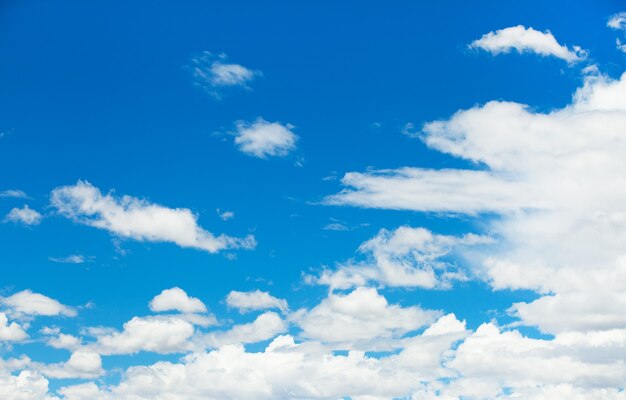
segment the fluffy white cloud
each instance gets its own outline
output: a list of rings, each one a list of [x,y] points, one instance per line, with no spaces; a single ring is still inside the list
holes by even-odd
[[[27,225],[36,225],[40,223],[42,219],[42,215],[35,210],[31,209],[28,205],[25,205],[21,208],[12,208],[6,216],[5,220],[17,223],[21,223]]]
[[[249,155],[260,158],[266,158],[271,156],[282,157],[287,155],[295,149],[298,137],[292,131],[294,127],[290,124],[284,125],[278,122],[268,122],[259,117],[256,121],[249,123],[242,121],[236,122],[235,143],[240,151]]]
[[[191,59],[191,71],[195,85],[201,88],[216,98],[221,98],[221,89],[229,87],[241,87],[249,90],[248,84],[256,77],[261,75],[260,71],[255,71],[238,64],[227,62],[227,56],[223,53],[218,55],[205,51],[200,55]]]
[[[200,341],[210,347],[217,348],[225,345],[238,344],[255,343],[274,338],[277,335],[286,331],[287,326],[280,316],[274,312],[267,312],[260,315],[251,323],[235,325],[231,329],[226,331],[207,334]]]
[[[134,354],[142,351],[153,352],[162,354],[188,352],[191,345],[189,341],[195,331],[193,323],[189,322],[182,318],[175,316],[149,316],[147,317],[134,317],[123,325],[123,330],[119,332],[105,333],[98,336],[96,342],[84,347],[89,350],[103,355],[122,354]]]
[[[0,341],[18,341],[26,339],[28,336],[24,330],[18,323],[14,322],[9,322],[6,314],[0,311]]]
[[[0,397],[4,400],[54,400],[57,398],[48,394],[48,380],[36,372],[29,370],[23,370],[17,375],[13,375],[0,370]]]
[[[61,363],[44,365],[35,363],[30,366],[36,369],[41,373],[49,378],[64,379],[78,378],[83,379],[92,379],[100,376],[105,372],[102,368],[102,361],[99,354],[92,352],[79,350],[72,353],[68,361]]]
[[[284,312],[288,311],[288,305],[286,300],[280,299],[273,296],[266,292],[257,290],[249,292],[231,291],[226,298],[226,302],[229,307],[237,308],[241,312],[246,312],[254,310],[274,309],[278,309]]]
[[[56,300],[38,293],[34,293],[30,290],[24,290],[7,297],[0,297],[0,303],[7,307],[10,314],[18,316],[53,316],[62,315],[72,317],[76,315],[75,309],[71,307],[62,304]]]
[[[171,311],[173,310],[185,313],[203,313],[207,311],[206,306],[198,299],[193,297],[189,297],[185,291],[177,287],[164,290],[152,299],[149,305],[150,309],[155,312]]]
[[[190,247],[214,253],[221,250],[241,248],[250,249],[255,247],[256,243],[254,238],[251,234],[244,238],[238,238],[222,235],[217,236],[197,225],[197,217],[191,210],[183,208],[169,208],[140,199],[128,196],[117,198],[110,194],[103,195],[100,190],[89,183],[84,181],[79,181],[76,185],[60,187],[53,190],[51,194],[51,204],[58,210],[60,214],[80,223],[109,231],[121,237],[144,241],[163,242],[172,242],[182,247]]]
[[[489,32],[470,44],[470,48],[479,48],[492,53],[492,54],[507,53],[514,49],[520,53],[527,52],[533,52],[543,56],[553,56],[564,60],[570,62],[580,61],[586,57],[586,52],[582,50],[579,46],[573,46],[571,50],[567,46],[561,45],[549,31],[543,32],[535,30],[531,27],[527,28],[520,25]]]
[[[414,228],[403,226],[393,231],[383,229],[373,238],[363,243],[359,248],[359,252],[367,257],[367,261],[360,263],[348,263],[340,265],[337,270],[325,270],[318,278],[308,278],[316,283],[328,285],[332,288],[347,288],[355,286],[363,286],[371,282],[394,287],[421,287],[425,288],[448,287],[451,281],[467,279],[464,273],[456,268],[452,263],[447,262],[443,259],[451,252],[456,249],[493,242],[490,238],[471,234],[460,237],[441,235],[436,235],[424,228]]]
[[[390,340],[399,338],[406,333],[416,330],[432,322],[440,314],[435,311],[424,310],[417,306],[403,308],[398,305],[390,305],[384,296],[380,295],[376,289],[361,287],[345,295],[336,293],[331,293],[318,305],[310,310],[298,310],[291,319],[302,329],[302,336],[306,338],[321,341],[338,349],[376,349],[378,345],[384,350],[388,345]]]

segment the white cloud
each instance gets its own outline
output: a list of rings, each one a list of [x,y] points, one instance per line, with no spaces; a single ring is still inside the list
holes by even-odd
[[[298,310],[291,319],[302,329],[302,336],[306,338],[321,341],[339,349],[347,349],[362,348],[368,346],[375,348],[373,341],[387,341],[391,339],[396,339],[408,332],[414,331],[434,321],[439,312],[424,310],[416,306],[404,308],[398,305],[389,305],[385,297],[379,294],[376,289],[361,287],[345,295],[332,293],[318,305],[310,310]]]
[[[226,345],[239,344],[255,343],[271,339],[287,330],[287,325],[277,313],[269,311],[259,315],[253,322],[249,323],[236,325],[226,331],[206,334],[201,340],[205,345],[215,348],[218,348]]]
[[[294,127],[290,124],[284,125],[278,122],[268,122],[259,117],[256,121],[249,123],[242,121],[236,122],[235,143],[240,151],[249,155],[260,158],[265,158],[273,156],[278,157],[283,157],[287,155],[296,148],[296,143],[298,138],[292,131]]]
[[[205,51],[200,55],[191,59],[190,69],[196,85],[201,88],[214,97],[220,99],[222,94],[221,92],[224,88],[233,87],[240,87],[245,89],[249,89],[248,84],[255,78],[261,75],[260,71],[255,71],[247,68],[241,65],[227,62],[227,56],[223,53],[218,55]]]
[[[6,190],[0,191],[0,198],[12,198],[27,199],[28,195],[24,192],[20,190],[14,189],[10,189]]]
[[[229,307],[237,308],[241,312],[246,312],[254,310],[277,309],[283,312],[288,311],[288,305],[286,300],[280,299],[273,296],[266,292],[256,290],[249,292],[231,291],[226,298],[226,302]]]
[[[54,400],[58,398],[48,395],[48,381],[38,373],[30,370],[23,370],[17,375],[13,375],[0,370],[0,397],[4,400]]]
[[[520,53],[527,52],[532,52],[544,56],[553,56],[564,60],[570,62],[580,61],[586,57],[586,52],[577,46],[573,46],[571,50],[567,46],[561,45],[549,31],[543,32],[535,30],[531,27],[527,28],[519,24],[518,26],[510,27],[487,33],[470,44],[470,48],[479,48],[494,54],[507,53],[514,49]]]
[[[473,272],[487,281],[496,289],[531,289],[548,296],[527,304],[517,304],[510,311],[525,323],[537,326],[547,332],[621,328],[625,322],[618,309],[623,302],[621,293],[626,289],[626,184],[626,137],[623,133],[626,119],[626,74],[617,80],[593,73],[585,77],[584,85],[576,92],[570,105],[543,114],[519,103],[496,101],[458,112],[448,119],[424,124],[420,138],[431,148],[476,164],[478,169],[429,170],[413,168],[347,174],[342,181],[348,188],[328,199],[330,203],[382,208],[475,215],[494,212],[498,217],[483,220],[483,228],[498,242],[477,251],[463,250],[461,255],[471,265]]]
[[[31,209],[28,205],[25,205],[21,208],[12,208],[8,214],[6,215],[5,220],[17,223],[21,223],[27,225],[36,225],[40,223],[42,218],[41,214],[35,210]]]
[[[170,311],[174,310],[186,313],[203,313],[207,311],[206,306],[198,299],[193,297],[189,297],[185,291],[177,287],[164,290],[152,299],[149,305],[151,311],[157,312]]]
[[[613,29],[620,30],[625,30],[626,28],[626,12],[622,12],[615,14],[610,17],[607,23],[607,26]]]
[[[24,290],[7,297],[0,297],[0,303],[7,307],[9,313],[18,316],[55,316],[62,315],[70,317],[76,316],[76,312],[74,308],[62,304],[56,300],[38,293],[34,293],[30,290]]]
[[[372,282],[393,287],[421,287],[425,288],[448,287],[454,280],[466,280],[467,276],[452,263],[445,261],[445,257],[454,251],[477,245],[491,243],[492,239],[487,237],[470,234],[460,237],[433,234],[428,229],[403,226],[393,231],[383,229],[373,238],[363,243],[359,248],[359,253],[366,256],[366,262],[351,262],[340,264],[337,270],[324,270],[319,277],[309,277],[309,281],[330,286],[332,288],[347,288],[355,286],[362,286]]]
[[[220,209],[216,209],[217,213],[220,218],[225,221],[229,220],[235,217],[235,213],[231,211],[221,211]]]
[[[76,185],[60,187],[53,190],[51,194],[51,204],[63,215],[77,222],[90,226],[106,230],[118,236],[142,241],[163,242],[172,242],[182,247],[190,247],[214,253],[226,249],[233,249],[240,248],[251,249],[255,247],[256,243],[252,234],[242,239],[223,235],[216,236],[201,227],[197,223],[197,216],[188,209],[184,208],[170,208],[129,196],[124,196],[117,198],[110,194],[103,195],[98,188],[85,181],[79,181]]]
[[[28,336],[24,330],[18,323],[14,322],[9,322],[6,313],[0,311],[0,341],[20,341],[26,339]]]
[[[84,348],[102,355],[123,354],[133,354],[143,351],[162,354],[188,352],[190,348],[189,340],[193,335],[195,331],[193,324],[177,316],[149,316],[147,317],[134,317],[125,323],[121,332],[104,333],[98,336],[96,342],[85,346]]]
[[[81,264],[86,262],[90,260],[90,258],[88,258],[80,254],[73,254],[66,257],[62,257],[58,258],[54,257],[49,257],[48,259],[53,262],[57,263],[76,264]]]
[[[52,364],[43,364],[33,363],[30,367],[36,369],[41,373],[49,378],[64,379],[92,379],[103,375],[104,371],[102,367],[102,361],[99,354],[92,352],[79,350],[72,353],[67,362]]]

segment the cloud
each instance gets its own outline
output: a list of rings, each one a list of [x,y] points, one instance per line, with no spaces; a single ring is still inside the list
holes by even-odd
[[[553,56],[564,60],[571,63],[582,60],[586,57],[586,52],[578,46],[573,46],[571,50],[566,46],[559,44],[555,38],[549,31],[543,32],[535,30],[531,27],[527,28],[519,24],[518,26],[510,27],[490,32],[484,35],[470,44],[470,48],[479,48],[494,54],[507,53],[514,49],[519,53],[532,52],[544,56]]]
[[[253,322],[249,323],[236,325],[226,331],[206,334],[201,340],[204,344],[214,348],[218,348],[227,345],[255,343],[271,339],[287,330],[287,325],[277,313],[269,311],[258,316]]]
[[[212,96],[218,99],[222,97],[222,90],[226,88],[238,87],[249,89],[248,84],[255,78],[262,75],[259,71],[255,71],[247,68],[241,65],[227,62],[227,57],[224,53],[217,55],[205,50],[201,55],[192,58],[190,68],[194,80],[194,84],[204,90]]]
[[[73,317],[77,315],[75,309],[71,307],[62,304],[56,300],[38,293],[34,293],[30,290],[24,290],[7,297],[0,297],[0,303],[8,308],[10,314],[18,316],[64,316]]]
[[[255,310],[278,309],[283,312],[288,312],[288,305],[286,300],[276,298],[268,293],[258,290],[247,292],[231,291],[226,298],[226,302],[229,307],[237,308],[242,313]]]
[[[73,254],[66,257],[57,258],[55,257],[49,257],[48,259],[53,262],[57,263],[76,264],[81,264],[90,261],[91,258],[89,258],[79,254]]]
[[[51,204],[64,216],[82,224],[106,230],[120,237],[143,241],[160,242],[171,242],[183,247],[194,248],[212,253],[227,249],[252,249],[257,245],[254,238],[251,234],[244,238],[238,238],[222,235],[217,236],[197,225],[197,216],[188,209],[184,208],[169,208],[130,196],[114,197],[111,193],[103,195],[99,189],[85,181],[79,181],[76,185],[59,187],[53,190],[51,194]]]
[[[24,192],[20,190],[12,189],[7,189],[9,190],[0,191],[0,198],[8,198],[27,199],[28,195]]]
[[[626,75],[615,80],[599,74],[585,75],[583,86],[576,91],[570,105],[544,113],[536,111],[526,105],[503,101],[495,101],[456,113],[448,119],[425,123],[420,138],[432,149],[469,161],[476,168],[433,170],[411,168],[346,174],[342,182],[349,188],[327,199],[328,203],[372,207],[472,215],[495,213],[497,218],[482,219],[482,226],[497,242],[473,252],[467,262],[474,274],[488,282],[495,289],[531,289],[545,296],[530,303],[516,304],[510,311],[524,323],[536,326],[547,332],[617,328],[623,326],[624,320],[617,310],[623,302],[622,294],[626,288],[626,215],[623,206],[626,202],[626,137],[623,133],[626,117]],[[467,250],[459,256],[470,255]]]
[[[225,221],[229,220],[235,217],[235,213],[231,211],[221,211],[220,209],[216,209],[217,213],[220,218]]]
[[[7,341],[20,341],[26,339],[28,336],[24,330],[18,323],[14,322],[9,323],[6,313],[0,311],[0,342]]]
[[[82,351],[79,350],[72,353],[68,361],[60,363],[50,364],[31,364],[31,367],[36,369],[45,376],[58,379],[92,379],[103,375],[104,371],[102,367],[102,361],[100,355],[94,352]]]
[[[428,311],[416,306],[403,308],[397,305],[389,305],[385,297],[379,294],[376,289],[361,287],[345,295],[332,293],[318,305],[310,310],[298,310],[291,319],[302,329],[302,336],[308,339],[318,340],[339,349],[361,349],[365,346],[372,346],[372,341],[386,341],[390,339],[396,339],[408,332],[414,331],[434,321],[439,313],[435,311]]]
[[[294,127],[290,124],[284,125],[278,122],[268,122],[260,117],[255,121],[251,123],[243,121],[236,122],[235,143],[239,150],[244,153],[251,156],[264,159],[270,157],[285,157],[296,148],[296,143],[298,138],[292,131]]]
[[[607,22],[607,26],[613,29],[620,30],[625,30],[626,28],[626,12],[621,12],[611,16]]]
[[[5,220],[10,221],[16,223],[21,223],[27,225],[36,225],[40,223],[42,219],[42,215],[35,210],[31,209],[28,205],[25,205],[21,208],[14,208],[6,215]]]
[[[149,304],[150,310],[154,312],[173,311],[173,310],[185,313],[203,313],[207,311],[206,307],[198,298],[189,297],[185,291],[177,287],[164,290],[158,295],[153,298]]]
[[[133,354],[144,351],[162,354],[187,352],[190,348],[189,340],[195,332],[193,324],[177,316],[162,316],[135,317],[123,324],[123,330],[99,335],[96,342],[85,347],[89,350],[103,355],[126,354]]]
[[[351,261],[340,265],[336,270],[325,269],[319,277],[308,277],[309,281],[342,289],[374,283],[395,287],[420,287],[424,288],[449,287],[454,280],[467,280],[465,274],[452,263],[444,259],[451,253],[472,246],[492,243],[494,241],[488,237],[469,234],[461,237],[432,234],[428,229],[403,226],[393,231],[383,229],[373,238],[361,244],[358,250],[360,254],[365,256],[366,260],[362,262]]]

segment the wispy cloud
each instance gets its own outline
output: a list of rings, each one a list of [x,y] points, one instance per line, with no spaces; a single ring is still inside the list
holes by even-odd
[[[66,257],[49,257],[48,259],[53,262],[57,263],[74,264],[80,264],[88,262],[93,260],[93,257],[87,257],[83,255],[79,254],[73,254]]]
[[[20,190],[14,189],[7,189],[9,190],[0,191],[0,198],[10,198],[27,199],[28,195],[24,192]]]
[[[192,58],[190,66],[194,80],[194,84],[204,90],[212,96],[218,99],[222,97],[222,90],[226,88],[239,87],[249,89],[249,83],[255,78],[262,74],[258,71],[252,70],[239,64],[231,63],[227,62],[227,57],[224,53],[216,54],[205,51],[198,56]]]
[[[31,209],[28,205],[25,205],[21,208],[14,208],[6,215],[5,220],[26,225],[36,225],[40,223],[43,217],[40,213],[35,210]]]

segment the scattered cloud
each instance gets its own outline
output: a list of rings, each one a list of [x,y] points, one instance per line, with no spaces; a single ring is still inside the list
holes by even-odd
[[[317,277],[308,277],[309,282],[327,285],[333,288],[347,288],[375,283],[393,287],[420,287],[424,288],[449,287],[452,281],[467,280],[465,273],[457,268],[454,264],[445,258],[451,253],[469,247],[493,243],[492,238],[470,234],[459,237],[432,234],[428,229],[403,226],[393,231],[383,229],[373,238],[360,245],[358,252],[366,258],[361,262],[352,261],[342,264],[335,270],[326,269]]]
[[[207,312],[206,306],[198,299],[193,297],[189,297],[185,291],[177,287],[164,290],[152,299],[149,305],[151,311],[155,312],[172,311],[179,311],[183,313],[203,313]]]
[[[613,29],[620,30],[626,30],[626,12],[621,12],[611,16],[607,22],[607,26]]]
[[[298,137],[293,132],[294,126],[289,124],[285,125],[278,122],[268,122],[260,117],[251,123],[240,121],[236,123],[235,139],[235,143],[239,150],[244,153],[251,156],[264,159],[270,157],[285,157],[296,148],[296,144]]]
[[[217,236],[197,225],[197,217],[191,210],[184,208],[170,208],[129,196],[116,197],[110,193],[103,195],[99,189],[85,181],[79,181],[76,185],[59,187],[53,190],[51,194],[51,205],[57,209],[60,214],[82,224],[106,230],[122,238],[130,238],[141,241],[162,242],[172,242],[182,247],[194,248],[212,253],[228,249],[252,249],[257,245],[254,238],[251,234],[244,238],[238,238],[222,235]]]
[[[14,208],[6,215],[5,220],[26,225],[38,225],[41,221],[43,217],[40,213],[35,210],[31,209],[28,205],[25,205],[21,208]]]
[[[93,257],[87,257],[80,254],[73,254],[66,257],[59,257],[61,258],[53,257],[49,257],[48,259],[53,262],[57,263],[74,264],[82,264],[87,262],[92,261]]]
[[[194,80],[194,84],[204,90],[212,96],[218,99],[222,98],[222,91],[226,88],[238,87],[246,89],[249,89],[249,83],[255,78],[262,75],[259,71],[252,70],[241,65],[227,62],[227,57],[224,53],[216,54],[205,51],[198,56],[191,59],[190,69]]]
[[[17,317],[26,316],[64,316],[73,317],[77,315],[76,310],[73,308],[62,304],[56,300],[41,294],[33,292],[27,289],[7,297],[0,297],[0,303],[8,308],[8,313]]]
[[[7,189],[9,190],[0,191],[0,198],[10,198],[25,199],[29,199],[28,195],[24,192],[20,190],[12,189]]]
[[[232,211],[222,211],[219,209],[216,210],[216,211],[218,215],[222,220],[226,221],[234,218],[235,217],[235,213]]]
[[[566,46],[560,44],[549,31],[543,32],[535,30],[531,27],[527,28],[520,25],[489,32],[470,44],[470,48],[478,48],[494,54],[507,53],[514,49],[519,53],[530,52],[545,56],[554,56],[570,63],[580,61],[586,58],[587,53],[578,46],[573,46],[571,49]]]
[[[16,322],[9,322],[6,313],[0,311],[0,342],[15,341],[20,341],[26,339],[28,336],[24,329]]]
[[[243,313],[256,310],[277,309],[283,312],[288,312],[288,305],[286,300],[280,299],[273,296],[266,292],[256,290],[249,292],[231,291],[226,298],[226,304],[230,307],[236,308]]]

